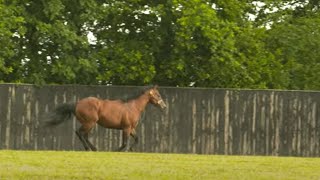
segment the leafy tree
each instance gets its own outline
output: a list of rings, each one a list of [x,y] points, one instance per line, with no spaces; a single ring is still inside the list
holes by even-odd
[[[26,25],[28,30],[26,34],[26,39],[29,39],[25,44],[27,52],[25,52],[30,60],[25,67],[28,69],[26,79],[27,82],[38,83],[46,82],[63,83],[83,83],[90,84],[96,73],[96,63],[89,55],[90,50],[86,35],[87,33],[85,24],[90,21],[90,9],[94,7],[95,1],[61,0],[49,0],[47,1],[42,1],[39,3],[32,1],[26,6],[24,14],[28,20]]]
[[[316,14],[312,17],[307,17],[309,18],[304,17],[292,19],[291,21],[275,25],[268,33],[269,35],[267,39],[268,48],[276,55],[276,58],[280,60],[284,66],[284,71],[286,72],[288,79],[286,88],[291,89],[311,89],[320,90],[320,80],[319,76],[320,68],[319,62],[320,42],[320,34],[319,30],[320,26],[320,16]]]
[[[283,0],[252,1],[192,0],[188,1],[176,0],[149,1],[143,0],[128,1],[120,0],[103,1],[99,0],[52,0],[42,1],[18,0],[6,1],[2,0],[0,4],[0,81],[7,82],[17,82],[41,84],[48,83],[71,84],[101,84],[140,85],[152,83],[174,86],[199,86],[203,87],[242,88],[319,89],[319,73],[317,49],[319,40],[318,33],[319,5],[318,1],[299,1]],[[250,21],[248,14],[254,14],[256,18]],[[88,42],[88,34],[93,34],[92,40]]]
[[[3,2],[5,1],[0,1],[0,82],[17,82],[18,80],[16,74],[18,74],[20,67],[20,65],[14,57],[16,53],[19,53],[20,48],[17,40],[24,35],[26,30],[23,25],[25,21],[24,17],[23,17],[18,13],[20,9],[12,5],[8,5]]]
[[[18,81],[28,83],[34,83],[38,84],[49,83],[83,83],[90,84],[94,78],[96,73],[96,64],[94,60],[89,58],[89,50],[90,50],[86,35],[85,23],[90,22],[90,17],[86,16],[92,5],[89,1],[73,1],[51,0],[38,2],[25,0],[26,1],[10,1],[3,5],[7,7],[15,7],[16,12],[20,18],[16,18],[17,23],[23,20],[22,26],[17,30],[10,31],[10,35],[6,41],[14,41],[18,46],[13,48],[15,53],[5,60],[9,64],[14,64],[13,73],[9,74],[5,80],[6,82]],[[78,6],[73,6],[77,2]],[[15,16],[10,15],[13,19]]]
[[[156,74],[154,52],[156,51],[159,40],[158,32],[159,22],[157,14],[157,7],[153,7],[141,1],[108,1],[110,2],[100,4],[99,13],[91,30],[97,39],[95,47],[96,51],[93,55],[100,66],[98,67],[100,74],[96,77],[100,84],[119,84],[140,85],[150,83]]]
[[[229,10],[223,7],[227,7],[226,3],[219,0],[215,10],[212,4],[201,1],[176,1],[172,6],[175,11],[171,13],[174,18],[171,18],[171,29],[173,29],[170,34],[171,40],[169,46],[172,51],[165,51],[171,55],[161,55],[166,57],[167,61],[161,61],[156,79],[171,85],[189,86],[187,85],[211,87],[237,87],[258,88],[281,87],[282,81],[276,82],[278,73],[275,71],[281,69],[281,64],[275,60],[273,54],[264,51],[265,47],[263,41],[264,28],[253,28],[250,22],[240,21],[239,17],[245,17],[245,8],[238,12],[231,12],[239,14],[232,14],[228,15]],[[217,8],[222,12],[217,13]],[[235,9],[240,8],[237,4]]]
[[[318,90],[320,89],[319,82],[319,43],[319,33],[317,29],[319,29],[319,7],[320,3],[317,1],[291,1],[287,0],[281,1],[269,0],[262,6],[260,6],[260,11],[256,20],[257,25],[267,25],[268,29],[266,39],[265,37],[266,50],[273,54],[278,61],[282,64],[281,72],[281,76],[285,83],[280,87],[287,89],[311,89]]]

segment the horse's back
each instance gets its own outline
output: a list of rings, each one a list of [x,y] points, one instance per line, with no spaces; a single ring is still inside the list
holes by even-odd
[[[108,114],[112,112],[118,112],[123,111],[124,105],[123,101],[119,100],[115,100],[101,99],[94,97],[86,97],[88,98],[81,99],[77,104],[76,111],[87,110],[91,111],[95,111],[99,113],[103,113],[104,111],[108,111]]]

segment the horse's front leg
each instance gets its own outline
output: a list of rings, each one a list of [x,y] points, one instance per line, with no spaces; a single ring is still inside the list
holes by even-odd
[[[138,144],[138,135],[137,137],[135,129],[133,129],[130,134],[131,136],[132,138],[133,136],[134,142],[132,145],[131,144],[130,151],[133,151],[133,147]]]
[[[119,149],[119,151],[125,151],[125,152],[129,151],[130,147],[130,129],[124,129],[122,133],[123,134],[122,137],[122,145]]]

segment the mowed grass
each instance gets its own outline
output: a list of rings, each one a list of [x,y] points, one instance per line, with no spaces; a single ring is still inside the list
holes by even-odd
[[[185,154],[164,154],[142,153],[126,153],[104,152],[83,152],[61,151],[14,151],[0,150],[0,179],[179,179],[183,180],[188,179],[268,179],[320,179],[320,158],[270,157],[242,156],[195,155]]]

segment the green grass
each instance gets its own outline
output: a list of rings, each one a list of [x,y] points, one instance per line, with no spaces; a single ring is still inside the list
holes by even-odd
[[[282,157],[231,156],[203,155],[163,154],[139,153],[90,152],[54,151],[12,151],[2,150],[0,153],[0,179],[171,179],[238,179],[264,179],[268,180],[273,179],[320,179],[320,158],[304,158]]]

